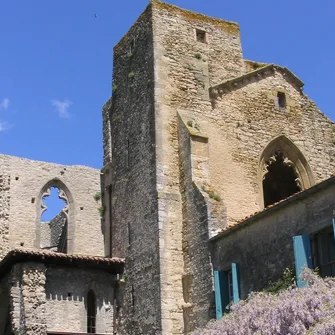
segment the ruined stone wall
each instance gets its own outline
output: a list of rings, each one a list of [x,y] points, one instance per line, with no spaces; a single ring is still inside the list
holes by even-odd
[[[334,194],[335,188],[334,181],[328,187],[303,196],[299,194],[291,199],[268,210],[254,219],[250,220],[250,223],[225,233],[211,242],[212,257],[213,267],[218,270],[229,270],[233,262],[239,264],[240,280],[240,298],[245,299],[250,292],[260,290],[282,277],[285,268],[294,269],[293,235],[310,234],[327,227],[332,226],[332,219],[335,207],[335,201]]]
[[[0,176],[0,259],[4,257],[10,248],[9,241],[9,222],[10,200],[10,176],[4,170]]]
[[[42,248],[46,248],[51,246],[51,231],[50,227],[49,222],[42,221],[40,227],[40,247]],[[55,248],[52,249],[55,250]]]
[[[100,191],[100,178],[99,171],[92,168],[80,166],[69,166],[30,160],[12,156],[0,155],[0,173],[8,176],[3,178],[3,185],[1,189],[3,202],[4,202],[2,219],[4,223],[1,229],[0,239],[8,239],[7,248],[11,249],[22,246],[30,248],[40,246],[40,202],[42,195],[42,190],[50,181],[55,180],[61,185],[65,185],[64,190],[67,195],[69,203],[69,247],[67,252],[97,255],[104,255],[103,242],[103,232],[98,208],[101,204],[93,199],[94,195]],[[8,206],[9,196],[11,204],[10,211]],[[7,246],[4,241],[1,247]],[[6,230],[9,225],[9,234]],[[9,175],[11,182],[9,187]]]
[[[114,49],[113,90],[112,106],[110,114],[112,141],[112,164],[104,169],[104,188],[111,192],[111,202],[108,206],[106,215],[110,215],[112,224],[111,233],[112,239],[111,244],[112,256],[126,257],[124,293],[121,312],[122,318],[121,328],[125,334],[155,334],[161,329],[160,304],[160,283],[159,240],[157,216],[158,209],[156,187],[155,142],[154,94],[153,48],[151,18],[151,7],[150,5],[126,35]],[[108,195],[103,200],[108,203]]]
[[[60,212],[59,214],[54,217],[51,221],[47,222],[41,222],[40,231],[41,229],[40,238],[40,244],[41,248],[48,248],[52,247],[52,250],[58,250],[59,245],[63,230],[66,229],[66,222],[67,220],[66,215],[64,212]]]
[[[114,308],[113,309],[115,277],[105,272],[91,269],[81,269],[66,267],[48,267],[46,274],[46,283],[45,287],[46,299],[46,314],[45,316],[49,331],[87,332],[87,297],[88,291],[92,289],[96,298],[97,313],[96,318],[96,333],[106,333],[113,334]]]

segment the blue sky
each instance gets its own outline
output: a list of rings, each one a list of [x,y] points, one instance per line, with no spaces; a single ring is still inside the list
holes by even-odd
[[[106,0],[32,0],[0,0],[0,35],[1,39],[0,66],[0,153],[66,164],[78,164],[101,168],[102,163],[101,126],[101,107],[111,94],[112,60],[112,48],[140,14],[149,0],[130,0],[126,1]],[[335,119],[335,113],[333,104],[335,47],[334,41],[335,25],[335,1],[331,0],[287,0],[275,1],[256,0],[252,1],[242,0],[227,1],[215,0],[170,0],[171,4],[240,23],[244,58],[264,62],[275,63],[288,67],[305,82],[305,91],[330,118]]]

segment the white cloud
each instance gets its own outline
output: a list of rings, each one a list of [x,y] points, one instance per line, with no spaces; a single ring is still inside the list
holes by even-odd
[[[0,109],[7,110],[9,106],[9,100],[8,98],[4,98],[0,103]]]
[[[0,120],[0,132],[3,132],[10,129],[10,128],[13,126],[8,123]]]
[[[66,99],[66,100],[61,101],[59,100],[52,100],[51,102],[52,106],[54,106],[56,111],[57,111],[59,116],[62,118],[70,118],[70,115],[68,111],[72,103],[71,101]]]

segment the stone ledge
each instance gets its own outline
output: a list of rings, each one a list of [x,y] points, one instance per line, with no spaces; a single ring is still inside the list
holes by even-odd
[[[247,73],[235,78],[226,81],[217,85],[210,87],[210,96],[214,98],[225,91],[229,91],[229,90],[238,88],[238,84],[239,85],[243,84],[245,80],[251,79],[253,77],[266,75],[267,71],[268,72],[274,73],[276,70],[280,72],[294,83],[297,88],[301,90],[304,84],[297,76],[286,67],[282,67],[274,64],[269,64],[253,71]]]

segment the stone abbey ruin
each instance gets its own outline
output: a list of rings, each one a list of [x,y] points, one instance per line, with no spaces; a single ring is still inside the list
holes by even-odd
[[[156,335],[189,334],[212,319],[221,318],[230,302],[246,298],[249,292],[261,289],[281,277],[285,268],[292,268],[298,276],[304,266],[319,268],[322,276],[335,276],[335,249],[333,220],[335,207],[335,179],[334,173],[335,147],[335,126],[303,92],[303,82],[286,67],[243,59],[238,24],[206,16],[153,0],[114,49],[112,96],[103,107],[103,167],[101,171],[83,166],[65,166],[4,155],[0,155],[0,334],[32,335],[81,334],[133,334]],[[46,208],[44,200],[52,188],[57,188],[65,206],[55,219],[41,223],[41,216]]]

